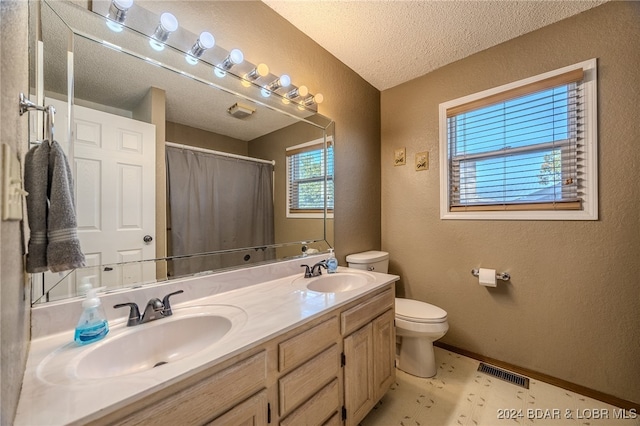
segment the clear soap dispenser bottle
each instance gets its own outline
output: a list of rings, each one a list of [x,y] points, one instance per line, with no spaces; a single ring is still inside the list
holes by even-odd
[[[337,271],[338,266],[338,262],[334,254],[334,249],[330,247],[329,252],[329,257],[327,260],[327,269],[328,273],[336,273]]]
[[[106,287],[96,288],[92,287],[90,280],[93,276],[83,277],[83,283],[80,288],[86,292],[86,298],[82,303],[83,311],[76,327],[74,339],[77,344],[84,345],[100,340],[107,335],[109,328],[105,313],[100,300],[96,293]]]

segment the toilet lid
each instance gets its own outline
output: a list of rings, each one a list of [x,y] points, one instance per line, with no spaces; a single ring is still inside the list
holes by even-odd
[[[396,317],[409,321],[424,323],[438,323],[446,321],[447,317],[447,312],[436,306],[423,302],[415,300],[399,298],[395,298]]]

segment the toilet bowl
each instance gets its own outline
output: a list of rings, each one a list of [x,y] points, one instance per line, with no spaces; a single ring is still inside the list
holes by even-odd
[[[399,369],[412,375],[420,377],[432,377],[437,373],[434,354],[433,342],[444,336],[448,329],[447,312],[438,307],[421,301],[407,299],[395,298],[395,316],[396,334],[400,339],[400,344],[398,365]],[[351,254],[346,257],[348,267],[383,273],[388,273],[389,253],[379,251],[368,251],[361,253]]]
[[[396,298],[395,303],[396,311],[395,315],[396,335],[401,337],[398,368],[412,375],[420,377],[433,377],[437,371],[434,353],[433,342],[444,336],[449,328],[446,311],[436,306],[416,300]]]

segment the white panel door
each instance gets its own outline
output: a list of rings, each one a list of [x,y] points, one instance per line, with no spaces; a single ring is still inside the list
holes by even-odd
[[[83,275],[97,275],[94,285],[115,288],[125,285],[155,281],[155,263],[138,261],[155,258],[155,125],[79,106],[74,106],[74,146],[73,167],[79,240],[88,265],[96,267],[80,270],[70,275],[50,293],[50,300],[75,294]],[[67,104],[49,100],[57,109],[56,120],[59,125],[66,122]],[[45,274],[45,289],[61,278],[56,274]],[[56,140],[67,141],[64,126],[56,125]],[[123,262],[129,263],[108,268],[98,266]],[[66,152],[68,147],[61,143]]]

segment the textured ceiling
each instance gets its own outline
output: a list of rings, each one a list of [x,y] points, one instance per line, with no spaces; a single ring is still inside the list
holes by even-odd
[[[607,0],[536,1],[488,0],[466,1],[393,1],[261,0],[267,5],[343,62],[376,88],[382,91],[418,77],[445,65],[529,32],[579,13],[606,2]]]

